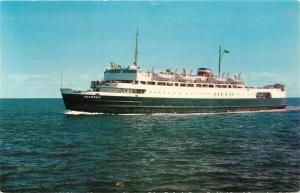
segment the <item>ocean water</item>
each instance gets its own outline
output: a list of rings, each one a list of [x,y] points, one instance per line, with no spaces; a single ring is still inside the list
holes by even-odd
[[[183,192],[216,191],[220,192],[249,191],[300,191],[300,99],[289,99],[289,105],[286,110],[212,114],[196,114],[178,115],[166,114],[144,115],[111,115],[65,111],[62,99],[2,99],[0,108],[1,112],[0,159],[0,191],[5,192]]]

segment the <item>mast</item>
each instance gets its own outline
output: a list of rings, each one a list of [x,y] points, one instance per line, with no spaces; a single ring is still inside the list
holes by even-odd
[[[222,50],[221,52],[222,49],[220,45],[219,48],[219,62],[218,71],[218,75],[220,78],[221,68],[221,59],[222,55],[221,57],[222,53],[221,54]]]
[[[221,69],[221,61],[224,54],[225,53],[231,53],[229,51],[224,49],[222,51],[222,47],[220,45],[219,47],[219,63],[218,76],[220,79]]]
[[[138,41],[139,31],[137,26],[137,30],[135,36],[136,34],[136,38],[135,53],[135,58],[134,65],[138,68],[139,67],[138,60]]]

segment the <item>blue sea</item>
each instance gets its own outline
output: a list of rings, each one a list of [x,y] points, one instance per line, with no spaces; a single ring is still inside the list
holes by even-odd
[[[0,108],[1,112],[0,159],[0,191],[5,192],[155,192],[234,192],[256,191],[271,192],[286,191],[300,191],[300,99],[288,99],[289,106],[284,110],[210,114],[189,114],[181,115],[165,114],[143,115],[113,115],[65,111],[62,99],[1,99]]]

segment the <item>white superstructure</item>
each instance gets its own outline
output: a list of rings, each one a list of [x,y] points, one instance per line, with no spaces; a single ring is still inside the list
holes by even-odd
[[[235,80],[230,78],[226,78],[225,81],[219,81],[219,77],[207,77],[170,73],[165,73],[143,72],[139,69],[136,69],[132,67],[127,68],[107,69],[104,74],[104,81],[93,81],[91,87],[94,91],[88,91],[94,94],[106,95],[121,96],[157,97],[158,98],[202,98],[206,99],[209,98],[213,99],[217,98],[221,99],[240,98],[254,98],[285,98],[286,96],[284,85],[278,84],[273,85],[260,88],[247,87],[241,80]],[[183,81],[185,77],[186,81]]]

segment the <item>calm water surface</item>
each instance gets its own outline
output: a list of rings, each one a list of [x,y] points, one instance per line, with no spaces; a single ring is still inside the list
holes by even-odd
[[[70,112],[66,113],[61,99],[2,99],[0,108],[1,112],[0,159],[1,192],[135,192],[157,192],[242,191],[300,191],[300,99],[290,99],[288,110],[270,112],[179,115],[158,114],[154,115],[109,115],[93,114],[87,115]]]

